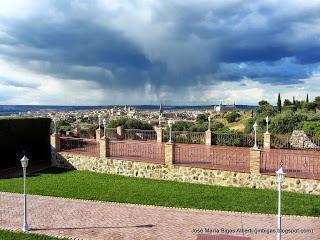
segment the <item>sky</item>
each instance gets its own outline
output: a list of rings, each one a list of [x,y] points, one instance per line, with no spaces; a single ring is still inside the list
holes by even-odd
[[[60,0],[56,1],[10,0],[0,2],[0,104],[85,105],[146,104],[199,105],[208,105],[220,103],[255,104],[263,98],[275,105],[279,91],[283,98],[305,99],[308,92],[310,100],[320,94],[320,0],[262,0],[258,1],[246,0],[160,0]]]

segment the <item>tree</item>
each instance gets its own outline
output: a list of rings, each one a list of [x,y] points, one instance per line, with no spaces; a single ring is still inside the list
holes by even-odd
[[[232,112],[231,112],[226,115],[226,119],[228,122],[229,123],[236,122],[237,120],[240,116],[240,114],[235,111],[234,111]]]
[[[149,130],[153,130],[153,127],[148,123],[137,119],[119,118],[121,119],[111,120],[107,126],[109,128],[115,128],[118,126],[124,126],[125,129],[134,129]]]
[[[309,97],[307,92],[306,103],[309,103]]]
[[[277,134],[281,134],[292,133],[293,130],[297,130],[302,128],[302,126],[307,119],[307,116],[303,114],[299,113],[295,113],[291,111],[284,111],[283,113],[279,114],[274,117],[273,118],[271,122],[270,127],[271,132]]]
[[[278,95],[277,108],[277,109],[281,114],[282,106],[282,105],[280,93]]]
[[[315,98],[314,102],[317,108],[320,108],[320,96],[319,96],[315,97]]]
[[[289,99],[285,99],[284,103],[283,104],[284,107],[287,106],[293,105],[291,101]]]
[[[196,118],[196,122],[199,123],[207,122],[208,120],[208,115],[206,114],[198,114]]]
[[[259,101],[258,105],[261,106],[271,105],[270,104],[269,102],[265,100],[260,100],[262,101]]]

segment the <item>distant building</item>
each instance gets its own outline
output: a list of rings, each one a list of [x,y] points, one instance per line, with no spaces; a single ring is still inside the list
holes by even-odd
[[[235,103],[232,105],[224,105],[221,103],[218,105],[214,106],[214,111],[219,113],[228,112],[234,111],[236,110],[236,106]]]

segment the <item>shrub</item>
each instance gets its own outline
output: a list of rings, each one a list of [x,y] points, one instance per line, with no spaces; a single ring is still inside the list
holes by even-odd
[[[153,130],[153,127],[148,123],[137,119],[119,118],[121,119],[111,120],[107,126],[109,128],[115,128],[118,126],[124,126],[125,129],[134,129],[149,130]]]
[[[237,121],[237,120],[240,116],[240,114],[235,111],[234,111],[230,113],[229,112],[226,116],[226,121],[227,119],[228,123],[232,123]]]
[[[307,119],[307,115],[300,113],[295,113],[291,111],[286,111],[282,113],[275,116],[271,121],[270,125],[270,129],[272,133],[281,134],[292,133],[293,130],[296,130],[301,129],[304,123]]]
[[[320,139],[320,121],[311,121],[309,122],[305,122],[302,129],[303,129],[305,133],[314,137],[318,139]]]

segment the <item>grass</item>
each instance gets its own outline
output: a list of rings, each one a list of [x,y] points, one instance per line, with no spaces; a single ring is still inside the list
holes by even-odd
[[[56,238],[43,235],[33,234],[28,233],[16,232],[10,231],[0,230],[0,239],[7,240],[15,240],[19,239],[28,240],[62,240],[66,238]]]
[[[103,174],[85,171],[66,171],[59,169],[51,168],[28,177],[28,192],[32,194],[70,198],[141,204],[175,207],[205,209],[235,211],[242,212],[265,213],[277,214],[277,191],[257,189],[213,186],[183,183],[168,181],[133,178],[115,175]],[[283,192],[283,214],[288,215],[299,215],[320,217],[320,196],[287,192]],[[22,193],[22,178],[0,179],[0,191]]]

